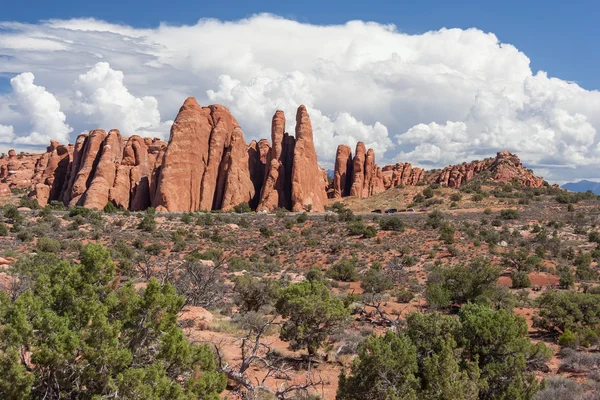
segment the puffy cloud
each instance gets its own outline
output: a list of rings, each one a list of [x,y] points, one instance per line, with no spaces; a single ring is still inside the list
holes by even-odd
[[[220,75],[219,80],[219,91],[208,90],[207,94],[210,101],[228,104],[232,113],[240,120],[244,122],[246,136],[252,139],[258,139],[262,137],[270,137],[270,128],[271,118],[275,110],[285,110],[287,131],[294,132],[296,111],[302,103],[306,106],[310,116],[313,128],[313,135],[319,158],[323,160],[322,165],[331,165],[331,155],[335,153],[337,146],[343,143],[355,146],[358,141],[364,141],[368,147],[372,147],[377,153],[382,154],[393,145],[388,135],[388,130],[384,125],[378,122],[372,125],[365,124],[347,112],[340,112],[333,115],[324,115],[315,105],[315,95],[311,87],[310,79],[298,70],[272,79],[264,77],[254,79],[245,84],[226,75]]]
[[[40,144],[47,144],[52,138],[64,142],[68,141],[68,134],[73,130],[66,122],[66,115],[60,110],[60,103],[53,94],[47,91],[45,87],[34,84],[35,76],[31,73],[27,72],[16,76],[10,80],[15,98],[17,107],[21,109],[28,117],[33,131],[27,136],[18,137],[13,141],[16,143],[32,145]]]
[[[13,141],[14,136],[14,130],[13,126],[9,126],[3,125],[0,124],[0,143],[4,143]]]
[[[167,134],[169,128],[160,116],[172,119],[186,96],[195,95],[201,104],[219,101],[230,108],[240,123],[247,138],[269,137],[269,122],[276,108],[286,111],[289,132],[293,130],[295,108],[301,103],[309,107],[321,164],[332,163],[335,146],[342,141],[353,146],[360,139],[376,150],[378,162],[408,161],[426,166],[437,166],[490,156],[504,148],[518,153],[526,165],[543,172],[550,181],[596,177],[600,161],[597,154],[600,149],[600,93],[531,69],[528,57],[512,45],[501,43],[494,34],[475,29],[444,29],[412,35],[399,32],[394,26],[355,21],[340,25],[318,26],[268,15],[257,15],[238,21],[201,20],[190,26],[161,25],[152,29],[142,29],[90,19],[56,20],[34,24],[0,23],[0,60],[0,72],[31,71],[62,103],[70,125],[80,132],[97,126],[116,127],[127,133],[142,132]],[[23,119],[6,112],[6,97],[0,97],[0,123],[14,127],[15,134],[23,131]]]
[[[124,135],[159,136],[165,138],[166,129],[164,125],[170,125],[169,121],[162,124],[157,99],[149,95],[139,98],[132,95],[124,84],[124,74],[120,71],[113,70],[107,62],[99,62],[94,67],[84,74],[80,75],[74,84],[75,94],[72,105],[74,112],[82,114],[88,118],[89,123],[98,125],[108,129],[114,127],[120,129]]]

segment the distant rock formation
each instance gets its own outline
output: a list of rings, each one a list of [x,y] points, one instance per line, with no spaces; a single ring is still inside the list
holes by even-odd
[[[409,163],[398,163],[394,165],[387,165],[381,168],[375,164],[375,152],[371,149],[367,149],[363,142],[358,142],[354,158],[349,147],[345,145],[339,145],[337,149],[333,178],[333,182],[328,192],[331,198],[339,198],[350,196],[365,198],[400,185],[409,186],[416,185],[421,182],[428,183],[437,183],[444,187],[457,188],[469,182],[479,174],[486,171],[490,180],[497,182],[515,182],[520,185],[528,187],[537,188],[544,186],[544,180],[534,175],[532,171],[525,168],[517,156],[507,151],[500,151],[495,158],[449,166],[439,171],[428,172]]]
[[[339,198],[350,196],[366,198],[401,185],[416,185],[422,182],[457,188],[485,172],[485,178],[499,182],[514,182],[527,187],[543,187],[544,181],[524,167],[517,156],[507,151],[499,152],[495,158],[449,166],[441,170],[427,172],[408,163],[400,163],[378,167],[374,149],[367,149],[363,142],[357,142],[354,158],[350,147],[341,144],[337,149],[332,180],[329,184],[326,171],[318,165],[311,121],[305,106],[297,108],[295,137],[287,133],[284,111],[276,111],[272,119],[271,144],[265,139],[246,144],[241,128],[227,108],[221,105],[200,106],[191,96],[184,102],[172,126],[169,142],[136,136],[123,137],[118,130],[93,130],[88,134],[79,135],[74,145],[64,146],[53,140],[44,154],[17,154],[13,149],[0,159],[0,196],[11,195],[11,189],[25,190],[43,206],[52,201],[59,201],[71,207],[80,205],[89,208],[102,209],[109,202],[120,208],[137,211],[153,206],[160,211],[181,212],[219,210],[230,210],[243,202],[259,212],[271,212],[280,207],[296,211],[324,211],[328,197]]]

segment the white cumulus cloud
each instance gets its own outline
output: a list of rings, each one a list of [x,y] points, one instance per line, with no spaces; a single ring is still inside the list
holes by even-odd
[[[23,110],[24,114],[28,117],[32,130],[28,135],[15,138],[13,142],[22,144],[35,145],[47,144],[52,138],[63,142],[68,142],[68,136],[72,129],[66,122],[66,116],[60,109],[60,103],[53,94],[47,91],[45,87],[34,84],[35,76],[31,73],[27,72],[16,76],[10,80],[15,98],[17,107]]]
[[[157,135],[164,138],[167,129],[161,121],[160,113],[158,109],[158,101],[153,96],[136,97],[132,95],[124,84],[124,75],[122,71],[113,70],[107,62],[99,62],[94,67],[84,74],[80,75],[74,84],[75,94],[72,104],[74,112],[82,114],[87,117],[90,122],[106,128],[119,128],[125,136],[135,134],[143,136],[150,136]]]
[[[286,130],[294,133],[296,110],[302,103],[306,106],[310,116],[313,129],[313,135],[318,156],[323,160],[322,164],[328,166],[336,149],[339,144],[348,144],[354,147],[358,141],[363,141],[381,155],[392,146],[392,142],[388,136],[388,129],[379,122],[369,125],[358,120],[348,112],[339,112],[332,115],[325,115],[314,105],[316,97],[311,87],[310,79],[298,70],[272,79],[264,77],[253,79],[246,84],[234,79],[227,75],[220,75],[218,91],[208,90],[207,95],[211,102],[224,103],[230,105],[230,110],[237,119],[245,122],[244,128],[250,138],[269,137],[271,118],[275,110],[281,109],[286,112]]]
[[[264,14],[236,21],[200,20],[194,25],[161,25],[155,28],[143,29],[91,19],[52,20],[34,24],[0,22],[0,70],[0,74],[29,71],[60,101],[68,123],[78,132],[95,128],[119,128],[126,134],[168,135],[169,123],[186,97],[194,95],[203,106],[217,101],[229,107],[241,125],[247,140],[270,136],[270,119],[277,108],[286,111],[289,132],[293,132],[295,107],[305,103],[311,115],[320,162],[325,166],[333,162],[336,144],[344,142],[352,146],[360,139],[376,150],[378,164],[403,161],[434,167],[491,156],[504,148],[518,153],[526,165],[545,174],[550,181],[598,177],[600,141],[600,92],[531,69],[529,57],[513,45],[501,42],[494,34],[476,29],[444,29],[416,34],[403,34],[395,26],[359,21],[337,25],[319,26]],[[26,109],[15,115],[15,95],[0,96],[0,124],[14,127],[15,142],[28,132],[24,122],[34,119]]]
[[[0,143],[5,143],[10,142],[13,140],[14,136],[14,130],[13,126],[1,125],[0,123]]]

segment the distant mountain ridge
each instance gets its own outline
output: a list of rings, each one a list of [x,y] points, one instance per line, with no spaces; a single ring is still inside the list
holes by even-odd
[[[600,195],[600,182],[595,182],[586,180],[582,180],[577,182],[570,182],[565,184],[560,187],[573,192],[585,192],[589,190],[598,195]]]

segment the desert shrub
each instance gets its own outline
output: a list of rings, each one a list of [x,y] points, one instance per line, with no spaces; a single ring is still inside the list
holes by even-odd
[[[354,221],[347,224],[348,230],[350,235],[355,236],[363,235],[365,231],[366,227],[366,226],[363,222],[359,221]]]
[[[416,204],[421,203],[425,201],[425,197],[421,194],[419,193],[413,197],[413,203]]]
[[[28,197],[25,196],[20,198],[19,205],[20,207],[24,207],[32,209],[39,209],[40,207],[39,203],[38,203],[37,199],[32,199]]]
[[[2,222],[0,222],[0,237],[7,236],[8,234],[8,229],[6,225]]]
[[[21,228],[16,234],[16,238],[23,242],[28,242],[32,241],[34,237],[33,233],[29,230],[25,228]]]
[[[359,346],[357,358],[352,365],[349,376],[343,371],[340,376],[337,400],[374,399],[507,399],[530,400],[539,388],[535,375],[527,369],[531,360],[541,365],[548,357],[548,351],[544,348],[532,345],[527,336],[527,326],[524,319],[504,310],[496,311],[483,306],[471,304],[462,307],[458,319],[436,313],[427,314],[413,313],[407,317],[406,327],[397,333],[388,332],[383,336],[370,336]]]
[[[297,223],[301,224],[305,223],[308,219],[308,216],[306,212],[304,212],[297,216],[296,221]]]
[[[577,345],[577,339],[574,333],[568,329],[567,329],[559,336],[558,341],[559,346],[564,347],[575,348]]]
[[[334,279],[340,281],[349,282],[358,280],[358,276],[357,267],[358,260],[355,258],[351,259],[345,259],[334,264],[327,270],[326,275],[329,278]]]
[[[540,328],[549,332],[558,333],[564,332],[568,330],[578,334],[588,329],[596,330],[600,328],[600,294],[594,294],[566,291],[564,292],[547,292],[541,295],[538,301],[539,310],[537,314],[534,318],[534,327]]]
[[[279,254],[279,247],[278,243],[273,240],[268,241],[263,247],[263,249],[266,253],[268,255],[272,257],[273,257],[278,254]]]
[[[377,232],[376,228],[372,226],[367,226],[361,221],[355,221],[347,224],[350,236],[357,236],[362,235],[363,238],[371,238],[376,236]]]
[[[426,288],[425,295],[429,306],[435,309],[445,308],[450,306],[452,302],[452,295],[448,289],[444,285],[440,283],[429,283]]]
[[[6,205],[3,210],[3,212],[4,218],[8,219],[10,221],[15,221],[22,220],[23,218],[19,211],[17,207],[13,205]]]
[[[445,221],[445,217],[444,214],[437,210],[434,211],[429,213],[427,219],[425,223],[425,226],[433,229],[438,229],[442,226]]]
[[[527,272],[523,271],[516,270],[511,273],[512,288],[514,289],[527,288],[531,286],[531,283],[528,275]]]
[[[574,204],[580,201],[597,197],[593,192],[589,191],[584,193],[580,192],[571,192],[563,191],[557,195],[555,199],[558,203],[565,204]]]
[[[259,230],[260,234],[263,236],[268,238],[274,236],[274,234],[273,230],[267,227],[260,227]]]
[[[140,229],[147,232],[154,232],[156,229],[156,224],[157,226],[155,219],[154,214],[145,214],[142,219],[138,225],[138,229]]]
[[[397,302],[402,303],[407,303],[411,301],[414,297],[414,293],[404,288],[399,290],[396,293],[396,298]]]
[[[432,198],[426,200],[423,205],[425,207],[430,207],[434,205],[443,204],[444,202],[444,200],[440,198]]]
[[[209,213],[200,213],[197,218],[196,221],[196,225],[205,226],[210,226],[214,224],[213,218],[211,214]]]
[[[376,236],[377,235],[377,231],[375,227],[373,226],[366,226],[363,233],[363,237],[366,238],[372,238]]]
[[[424,189],[422,193],[425,198],[428,199],[432,198],[434,196],[434,192],[432,188],[430,187],[428,187]]]
[[[8,399],[111,398],[167,398],[179,400],[194,398],[207,398],[216,399],[226,386],[226,378],[218,372],[214,355],[209,345],[194,345],[189,343],[177,323],[177,316],[184,303],[183,297],[177,296],[171,285],[151,280],[144,289],[138,292],[132,284],[115,285],[115,270],[109,252],[100,245],[87,245],[81,250],[80,263],[61,261],[57,257],[39,256],[29,261],[26,270],[16,270],[20,281],[30,281],[29,289],[10,301],[4,293],[0,294],[0,377],[0,398]],[[33,364],[19,356],[25,347],[29,350]],[[48,379],[48,371],[52,371],[52,379]]]
[[[289,342],[291,350],[307,349],[309,356],[313,356],[321,346],[328,336],[342,330],[349,322],[349,312],[340,299],[332,295],[327,287],[323,283],[316,281],[305,281],[300,283],[292,284],[282,290],[275,306],[277,311],[285,320],[280,331],[280,339]]]
[[[591,242],[595,243],[600,244],[600,232],[596,231],[593,231],[588,234],[588,240]]]
[[[112,245],[113,257],[116,258],[133,259],[135,256],[135,250],[124,241],[123,240],[117,240],[113,246]]]
[[[177,269],[174,285],[178,293],[184,296],[186,304],[207,308],[211,308],[222,304],[228,291],[228,287],[224,282],[221,273],[224,266],[222,251],[216,249],[213,251],[207,251],[203,253],[196,252],[193,257],[186,256],[185,261]]]
[[[454,193],[450,196],[450,200],[454,202],[457,202],[461,200],[462,199],[462,195],[459,193]]]
[[[255,278],[247,274],[236,277],[233,290],[234,294],[234,303],[239,306],[240,312],[257,312],[264,307],[273,304],[277,299],[279,291],[279,285],[273,279]]]
[[[379,224],[382,230],[389,231],[403,231],[405,226],[404,222],[398,217],[386,217],[388,218],[383,218],[379,220]]]
[[[315,268],[311,268],[306,274],[306,280],[313,282],[311,281],[323,282],[324,280],[323,273],[322,275],[321,271]]]
[[[443,307],[448,305],[449,301],[463,304],[470,301],[475,302],[489,302],[493,296],[498,287],[496,282],[501,273],[500,268],[492,266],[488,260],[479,257],[474,259],[468,264],[461,264],[453,266],[439,267],[435,267],[429,274],[427,285],[427,297],[429,302],[438,306]]]
[[[566,371],[573,372],[582,372],[600,369],[600,354],[576,351],[570,348],[562,348],[559,355],[563,358],[558,372]]]
[[[565,266],[558,266],[557,270],[559,277],[559,288],[564,289],[568,289],[574,286],[574,282],[575,282],[574,276],[570,268]]]
[[[164,247],[160,242],[157,242],[150,244],[144,248],[145,252],[151,255],[156,256],[160,255],[164,249]]]
[[[582,389],[578,383],[568,378],[560,376],[549,376],[543,381],[541,390],[534,396],[533,400],[572,400],[576,398],[575,396],[580,394]]]
[[[114,213],[118,211],[118,209],[113,202],[109,201],[110,202],[107,202],[103,209],[103,212],[108,213]]]
[[[360,285],[364,292],[369,293],[381,293],[385,291],[393,288],[394,284],[392,279],[387,275],[385,275],[378,271],[374,269],[369,269],[364,275],[361,280],[361,285]]]
[[[248,213],[252,212],[252,210],[248,203],[246,202],[244,202],[237,205],[233,208],[235,213]]]
[[[64,210],[65,208],[65,206],[61,201],[53,200],[47,205],[52,209],[55,210]]]
[[[475,202],[481,202],[483,199],[484,198],[482,194],[477,193],[471,196],[471,200]]]
[[[183,215],[181,217],[181,222],[184,224],[188,225],[192,223],[193,221],[193,213],[189,212],[187,213],[183,213]]]
[[[279,207],[275,210],[275,214],[277,218],[284,218],[289,212],[290,211],[284,208]]]
[[[287,229],[292,229],[295,224],[294,220],[290,219],[289,219],[285,221],[284,226]]]
[[[60,242],[58,240],[45,237],[40,237],[42,238],[39,238],[36,246],[37,250],[37,251],[51,253],[55,253],[55,254],[60,252],[61,248]]]
[[[343,203],[339,202],[336,202],[327,208],[332,211],[333,211],[338,215],[338,219],[341,221],[347,222],[355,220],[355,217],[352,211]]]
[[[93,211],[93,210],[80,206],[74,206],[76,207],[72,207],[69,211],[68,216],[72,218],[77,216],[81,216],[85,218],[89,217]]]
[[[451,223],[447,222],[446,222],[441,225],[440,230],[440,240],[444,241],[444,243],[449,244],[447,245],[454,243],[455,228],[454,227]]]
[[[251,261],[245,258],[234,256],[230,258],[229,259],[227,265],[228,265],[228,269],[231,271],[242,271],[244,270],[249,271],[253,270]]]
[[[500,218],[504,219],[505,220],[512,220],[519,219],[519,214],[517,210],[513,209],[504,209],[500,211]]]
[[[579,253],[575,259],[575,263],[576,269],[575,274],[578,280],[585,281],[593,281],[598,279],[598,275],[591,267],[592,257],[591,253]]]

